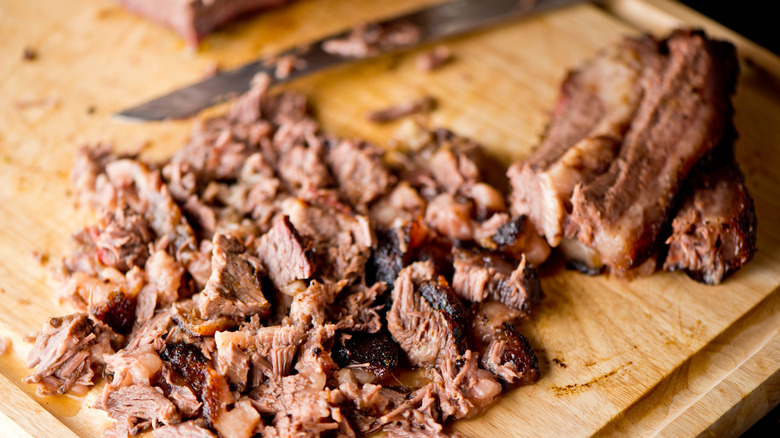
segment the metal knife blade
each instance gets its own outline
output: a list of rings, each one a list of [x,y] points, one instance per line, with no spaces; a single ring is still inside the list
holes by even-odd
[[[201,110],[248,90],[255,75],[263,72],[268,73],[272,85],[289,81],[305,75],[337,65],[369,58],[389,52],[405,49],[514,19],[585,1],[581,0],[454,0],[376,23],[384,28],[389,28],[395,25],[412,25],[420,30],[420,38],[410,45],[400,46],[365,57],[356,58],[329,53],[322,46],[327,41],[347,37],[349,31],[327,36],[311,44],[305,49],[294,47],[275,55],[276,60],[288,54],[304,61],[305,67],[291,72],[286,78],[277,78],[274,74],[275,67],[266,57],[177,90],[114,115],[122,121],[155,121],[186,118],[195,115]]]

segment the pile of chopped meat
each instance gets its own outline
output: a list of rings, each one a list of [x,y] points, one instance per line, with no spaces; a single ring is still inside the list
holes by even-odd
[[[533,349],[513,323],[528,316],[543,295],[535,267],[549,255],[549,247],[525,218],[510,216],[504,194],[482,178],[481,169],[491,160],[475,143],[446,130],[422,130],[390,161],[383,150],[366,142],[328,136],[308,114],[306,98],[292,92],[269,94],[262,80],[234,103],[227,114],[197,123],[187,144],[165,163],[146,162],[138,156],[118,155],[105,145],[79,151],[72,175],[81,202],[99,211],[100,220],[75,234],[73,252],[64,259],[64,280],[58,294],[78,312],[49,320],[42,330],[28,359],[33,372],[25,381],[38,384],[39,394],[84,394],[102,373],[107,383],[95,406],[116,420],[104,436],[127,436],[153,428],[155,436],[247,437],[256,436],[361,436],[383,429],[393,436],[445,436],[444,422],[475,415],[495,401],[503,391],[538,380],[539,370]]]
[[[666,270],[684,270],[694,279],[715,285],[750,261],[756,250],[756,217],[753,203],[734,158],[733,146],[736,136],[733,124],[731,99],[739,69],[734,47],[729,43],[710,39],[702,31],[678,30],[662,41],[649,36],[624,40],[620,46],[602,52],[597,58],[567,77],[547,133],[539,146],[525,161],[514,164],[509,171],[512,188],[512,213],[528,216],[553,247],[559,246],[573,264],[590,273],[606,271],[628,277],[654,272],[659,266]]]

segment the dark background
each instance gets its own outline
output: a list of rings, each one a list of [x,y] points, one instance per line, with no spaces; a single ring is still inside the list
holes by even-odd
[[[756,43],[780,55],[780,16],[772,6],[780,3],[776,1],[764,0],[680,0],[680,2],[690,7],[733,30]],[[780,437],[780,405],[760,420],[744,434],[742,438]]]
[[[773,6],[780,4],[775,0],[680,0],[680,2],[692,8],[779,55],[780,53],[780,15]]]

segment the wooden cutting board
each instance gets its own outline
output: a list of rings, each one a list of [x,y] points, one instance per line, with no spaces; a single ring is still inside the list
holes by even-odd
[[[425,75],[414,67],[415,52],[363,62],[306,78],[290,86],[310,95],[316,112],[329,130],[343,136],[362,136],[384,145],[399,125],[377,127],[364,121],[364,112],[426,94],[440,100],[430,122],[476,139],[509,161],[525,157],[541,135],[566,71],[622,37],[648,31],[662,34],[679,25],[695,25],[737,43],[743,68],[736,97],[737,156],[757,205],[759,254],[745,269],[718,287],[701,286],[682,275],[665,273],[629,282],[562,271],[542,279],[547,296],[523,329],[538,353],[544,377],[537,384],[514,391],[482,416],[455,426],[469,437],[628,435],[737,435],[780,401],[780,235],[777,225],[780,207],[780,59],[676,3],[665,0],[616,0],[601,8],[584,4],[447,42],[457,60],[441,70]],[[13,339],[13,348],[0,359],[0,436],[99,436],[108,421],[104,413],[89,408],[100,388],[83,397],[35,397],[33,386],[23,384],[24,359],[32,345],[23,338],[41,327],[47,317],[72,312],[55,301],[50,270],[67,251],[70,233],[94,219],[89,213],[74,209],[67,176],[75,149],[82,144],[113,143],[121,150],[139,150],[152,159],[166,157],[183,144],[191,122],[125,125],[110,119],[110,113],[200,78],[216,65],[226,68],[357,23],[404,11],[437,0],[300,0],[288,7],[242,22],[208,38],[198,51],[189,50],[173,33],[132,16],[108,0],[72,0],[64,7],[45,0],[3,0],[0,4],[0,262],[0,333]],[[37,51],[36,60],[22,60],[25,47]]]

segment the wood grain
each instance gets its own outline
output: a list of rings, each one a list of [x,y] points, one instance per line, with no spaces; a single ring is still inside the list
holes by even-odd
[[[551,269],[542,281],[547,296],[524,328],[539,356],[544,375],[538,384],[516,390],[482,416],[455,426],[469,437],[631,435],[734,434],[778,402],[778,287],[780,283],[780,230],[773,226],[780,214],[780,178],[774,170],[780,162],[780,64],[775,56],[676,4],[657,0],[616,0],[604,9],[582,5],[448,41],[456,61],[442,69],[426,75],[413,66],[417,51],[363,62],[308,77],[288,85],[311,96],[313,107],[327,129],[341,136],[361,136],[385,145],[402,123],[379,127],[364,121],[365,112],[422,95],[433,95],[440,103],[429,122],[477,139],[508,162],[524,157],[539,139],[566,71],[624,36],[647,31],[663,33],[680,24],[693,24],[734,40],[751,62],[745,62],[736,97],[737,155],[757,204],[759,253],[753,262],[723,285],[707,288],[679,274],[660,274],[630,282]],[[0,134],[0,330],[14,338],[14,350],[0,358],[0,390],[9,402],[0,405],[0,424],[13,423],[18,412],[41,412],[42,424],[62,424],[80,437],[98,437],[107,420],[104,413],[89,408],[101,387],[84,398],[36,398],[33,387],[21,383],[28,344],[21,339],[51,316],[72,311],[53,300],[55,283],[48,272],[66,252],[70,233],[91,221],[91,214],[75,209],[68,188],[68,174],[74,151],[83,143],[111,142],[123,150],[142,150],[144,156],[159,160],[182,145],[191,122],[122,125],[110,119],[110,113],[199,78],[216,63],[226,68],[359,22],[405,10],[423,2],[412,0],[301,0],[288,7],[243,22],[208,38],[198,52],[190,51],[173,33],[128,14],[108,0],[70,0],[67,15],[44,0],[7,0],[0,2]],[[21,59],[25,47],[35,48],[39,57],[32,62]],[[40,264],[32,253],[47,254],[50,262]],[[23,433],[37,435],[21,425]]]

